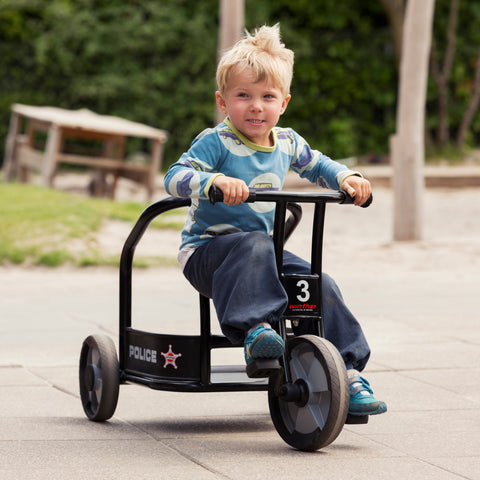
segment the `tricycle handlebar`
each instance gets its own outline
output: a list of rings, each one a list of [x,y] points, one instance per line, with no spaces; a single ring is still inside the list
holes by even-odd
[[[254,189],[250,189],[250,194],[246,201],[248,203],[252,203],[257,201],[272,202],[281,201],[305,203],[316,203],[320,201],[326,203],[353,204],[354,199],[343,190],[339,191],[300,192],[280,191],[258,191]],[[213,204],[223,201],[223,192],[213,184],[209,191],[209,200]],[[373,202],[373,197],[371,194],[369,198],[362,206],[363,209],[367,207]]]

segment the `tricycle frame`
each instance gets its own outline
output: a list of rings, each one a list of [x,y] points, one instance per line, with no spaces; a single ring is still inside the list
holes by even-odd
[[[228,348],[242,346],[233,344],[222,335],[211,334],[210,313],[210,300],[200,294],[200,335],[193,336],[179,335],[161,335],[132,329],[132,274],[134,253],[136,247],[149,225],[156,217],[170,210],[191,205],[190,199],[169,197],[152,204],[143,211],[123,246],[120,262],[119,296],[119,366],[121,383],[131,382],[142,384],[154,389],[174,391],[254,391],[268,389],[268,379],[260,378],[248,378],[245,373],[245,366],[211,367],[211,350],[215,348]],[[275,223],[273,237],[278,273],[282,279],[283,250],[285,241],[301,219],[301,209],[296,202],[315,204],[311,250],[311,274],[318,274],[319,289],[321,293],[322,249],[326,203],[349,203],[349,197],[343,192],[284,192],[280,191],[258,192],[252,191],[248,201],[265,201],[276,202]],[[198,362],[195,373],[180,377],[171,374],[172,369],[167,369],[169,376],[157,375],[158,371],[147,373],[138,368],[132,368],[132,360],[129,356],[129,340],[134,336],[153,341],[155,345],[168,343],[172,338],[184,343],[188,350],[197,350]],[[316,335],[324,337],[323,321],[320,310],[316,324]],[[285,319],[279,322],[278,332],[286,339],[288,335]],[[212,374],[226,373],[229,380],[212,383]],[[290,382],[288,367],[285,373],[285,381]],[[293,215],[286,222],[287,210]],[[147,354],[151,350],[143,348]],[[292,319],[292,315],[287,316]]]

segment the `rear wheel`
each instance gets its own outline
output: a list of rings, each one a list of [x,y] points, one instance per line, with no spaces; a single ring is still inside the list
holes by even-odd
[[[115,411],[118,399],[119,391],[119,366],[115,346],[110,337],[103,335],[93,335],[86,338],[83,343],[80,357],[79,372],[79,380],[80,394],[83,408],[88,418],[94,421],[104,421],[112,417]]]
[[[338,437],[344,425],[348,412],[349,398],[347,374],[344,363],[337,349],[328,340],[312,335],[305,335],[291,338],[288,343],[287,360],[292,382],[286,385],[284,376],[280,381],[278,377],[270,377],[268,394],[271,418],[277,431],[286,443],[299,450],[313,451],[329,445]]]

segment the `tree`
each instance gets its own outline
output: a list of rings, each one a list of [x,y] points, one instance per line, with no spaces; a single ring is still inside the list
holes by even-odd
[[[232,47],[242,36],[244,28],[245,6],[245,0],[220,0],[219,34],[218,39],[217,60],[219,60],[225,51]],[[221,122],[224,118],[224,116],[217,108],[215,119],[217,124]]]
[[[467,133],[473,121],[474,117],[480,106],[480,48],[479,48],[477,57],[475,63],[475,70],[470,100],[465,111],[457,134],[456,147],[459,151],[463,149],[466,141]]]
[[[10,105],[15,102],[36,105],[52,105],[70,109],[88,108],[102,114],[116,115],[168,130],[171,134],[166,145],[164,168],[179,157],[197,133],[213,124],[216,53],[219,23],[219,0],[0,0],[0,162],[10,115]],[[292,86],[293,99],[281,122],[300,131],[313,146],[336,158],[367,155],[375,159],[388,150],[388,135],[395,130],[398,70],[395,53],[399,57],[401,28],[406,0],[383,0],[371,2],[324,0],[317,2],[309,0],[245,0],[245,26],[250,31],[261,25],[280,22],[283,42],[295,52],[294,80]],[[460,0],[455,56],[448,84],[448,122],[450,138],[469,145],[480,144],[480,118],[478,114],[478,60],[480,41],[480,1]],[[438,59],[444,56],[450,0],[436,0],[435,35]],[[428,91],[427,126],[433,138],[438,129],[437,86],[431,80]],[[222,0],[230,5],[234,0]]]
[[[454,138],[455,148],[461,153],[470,137],[470,143],[474,144],[474,136],[478,134],[479,121],[475,122],[475,115],[478,111],[480,100],[480,33],[477,27],[480,17],[480,5],[476,2],[469,2],[465,0],[437,0],[437,7],[435,12],[434,33],[431,55],[431,77],[434,88],[430,88],[429,117],[432,132],[435,136],[436,145],[441,149],[450,145]],[[436,112],[432,109],[436,103]]]
[[[459,0],[451,0],[449,16],[448,17],[448,24],[446,33],[447,43],[441,68],[436,45],[435,38],[432,42],[431,61],[431,74],[437,86],[438,96],[438,115],[437,138],[437,143],[439,147],[445,147],[449,140],[448,103],[450,78],[455,54],[456,42],[456,30],[458,22]]]
[[[161,0],[0,0],[0,103],[0,137],[4,138],[11,104],[16,102],[34,105],[50,105],[71,109],[87,108],[101,114],[115,115],[167,130],[170,134],[165,151],[165,164],[173,162],[197,134],[212,123],[214,108],[214,79],[218,16],[218,0]],[[133,145],[131,150],[141,150],[143,145]]]
[[[417,240],[421,238],[422,224],[423,177],[422,168],[424,161],[424,139],[425,107],[428,71],[428,61],[431,41],[434,4],[434,0],[409,0],[406,11],[400,69],[399,94],[397,113],[397,133],[391,139],[392,162],[394,167],[394,240]]]
[[[388,20],[379,2],[368,2],[328,0],[317,1],[305,0],[278,0],[274,2],[262,0],[246,0],[246,27],[250,30],[263,24],[280,23],[282,38],[287,47],[295,52],[294,75],[291,90],[292,98],[287,110],[281,119],[281,123],[295,128],[316,148],[337,159],[367,155],[375,159],[380,158],[375,154],[386,152],[388,148],[388,134],[394,130],[395,124],[396,81],[395,58],[392,48]]]
[[[380,0],[387,14],[392,30],[392,37],[397,65],[399,69],[402,54],[403,36],[403,29],[405,13],[406,0]]]
[[[455,148],[459,151],[463,150],[468,138],[478,137],[480,122],[475,117],[480,105],[480,34],[477,27],[480,17],[480,5],[476,2],[469,2],[465,0],[436,0],[436,4],[430,63],[430,84],[427,107],[426,144],[429,148],[434,147],[442,149],[448,146],[455,137]],[[394,48],[398,62],[401,58],[403,27],[407,0],[380,0],[390,23]]]

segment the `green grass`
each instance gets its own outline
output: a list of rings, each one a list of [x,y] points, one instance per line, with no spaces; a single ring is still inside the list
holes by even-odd
[[[64,192],[25,184],[3,183],[0,187],[0,265],[15,264],[41,265],[54,267],[69,264],[77,266],[104,265],[118,265],[120,253],[114,256],[101,252],[98,247],[97,236],[104,221],[110,219],[125,221],[132,227],[147,204],[132,202],[117,202],[105,199],[81,198]],[[183,222],[178,220],[178,211],[173,216],[171,211],[163,214],[152,222],[152,228],[167,228],[180,230]],[[160,256],[156,257],[135,259],[135,264],[144,267],[174,263],[174,260]]]

